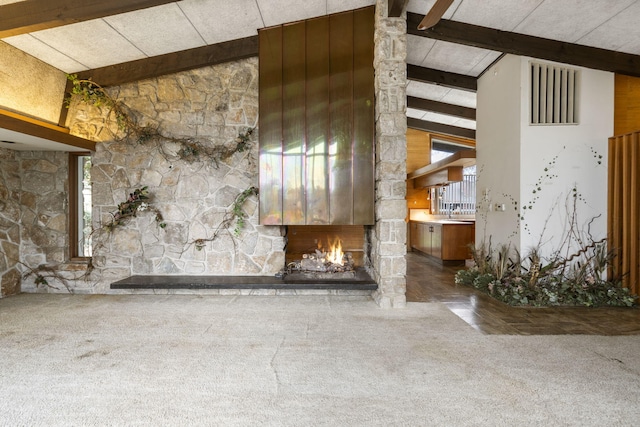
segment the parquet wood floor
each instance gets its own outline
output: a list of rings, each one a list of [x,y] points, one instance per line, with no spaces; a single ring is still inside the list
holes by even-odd
[[[632,308],[607,307],[603,308],[569,307],[535,308],[511,307],[469,287],[454,284],[454,273],[462,267],[443,266],[425,256],[410,251],[407,255],[407,302],[442,302],[454,313],[480,332],[488,334],[541,335],[585,334],[590,335],[640,335],[640,309],[636,307]]]

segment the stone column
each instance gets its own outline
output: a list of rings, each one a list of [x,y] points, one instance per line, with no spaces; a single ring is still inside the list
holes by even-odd
[[[375,299],[382,308],[401,307],[406,306],[406,225],[405,221],[406,215],[406,96],[406,22],[405,16],[398,18],[388,18],[388,0],[377,0],[375,18],[375,54],[374,58],[376,103],[376,181],[375,226],[369,231],[370,255],[374,275],[379,287],[374,294]]]

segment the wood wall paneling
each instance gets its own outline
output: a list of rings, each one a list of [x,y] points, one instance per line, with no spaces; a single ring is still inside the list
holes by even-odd
[[[640,131],[615,137],[609,138],[608,226],[608,237],[609,249],[615,251],[617,255],[614,261],[611,273],[614,279],[622,274],[623,284],[636,294],[640,294]]]
[[[409,128],[406,135],[407,139],[407,173],[410,173],[426,165],[430,164],[431,145],[429,132]]]
[[[614,127],[614,135],[622,135],[640,130],[640,78],[617,74],[615,76]]]

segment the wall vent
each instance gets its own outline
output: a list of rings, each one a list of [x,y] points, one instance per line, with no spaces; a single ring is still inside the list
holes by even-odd
[[[578,85],[579,71],[574,69],[542,63],[530,62],[531,86],[531,124],[578,124],[577,102],[578,98]]]

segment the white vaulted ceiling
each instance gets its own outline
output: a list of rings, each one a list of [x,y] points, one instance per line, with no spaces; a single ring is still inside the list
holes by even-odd
[[[252,36],[261,28],[358,8],[374,4],[375,0],[184,0],[149,8],[4,38],[3,41],[67,73],[72,73]],[[444,19],[567,42],[640,55],[640,27],[635,20],[640,14],[640,0],[455,0],[444,15]],[[502,53],[408,34],[407,47],[407,62],[418,66],[477,77],[499,57]],[[410,80],[407,89],[407,95],[457,105],[475,108],[475,93]],[[475,121],[442,114],[408,108],[407,117],[475,129]],[[409,0],[407,10],[424,16],[436,0]],[[18,2],[8,0],[0,0],[0,5]]]

